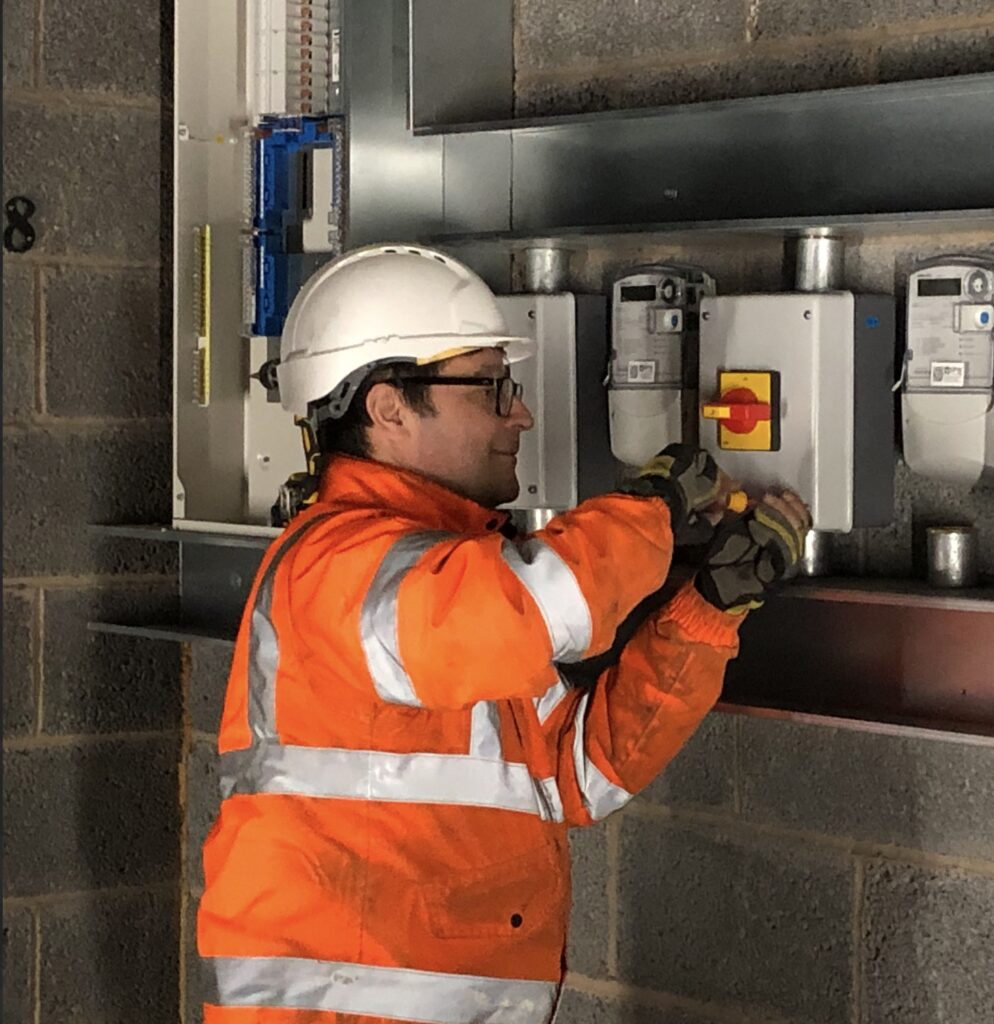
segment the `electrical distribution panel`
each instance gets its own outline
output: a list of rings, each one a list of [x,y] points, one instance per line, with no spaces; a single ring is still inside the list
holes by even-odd
[[[948,256],[930,262],[909,275],[907,303],[907,342],[903,380],[903,449],[906,462],[914,472],[946,482],[973,486],[986,470],[994,470],[994,261],[964,256]]]
[[[836,292],[706,297],[701,301],[700,440],[725,470],[758,496],[767,487],[788,487],[798,492],[811,508],[815,530],[848,531],[857,526],[884,525],[892,520],[894,460],[893,441],[893,399],[894,303],[891,297]]]
[[[342,252],[344,123],[341,114],[339,0],[241,0],[229,3],[177,0],[176,80],[174,346],[174,526],[193,529],[267,529],[274,493],[290,471],[304,469],[299,432],[257,378],[264,363],[277,354],[285,316],[300,286],[318,267]]]
[[[696,442],[697,418],[699,307],[702,297],[715,295],[715,280],[699,268],[676,264],[637,266],[615,281],[612,288],[611,352],[608,374],[611,449],[618,460],[631,466],[640,466],[671,442]]]

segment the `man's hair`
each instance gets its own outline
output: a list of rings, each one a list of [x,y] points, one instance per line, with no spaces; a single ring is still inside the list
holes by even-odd
[[[373,424],[365,405],[371,388],[378,383],[387,383],[400,389],[404,403],[420,415],[434,415],[436,410],[430,398],[427,384],[406,380],[410,376],[432,377],[437,375],[438,363],[419,365],[413,362],[405,362],[373,370],[363,381],[354,394],[345,415],[338,419],[326,418],[319,423],[317,434],[318,448],[324,457],[340,454],[363,458],[369,456],[368,430]]]

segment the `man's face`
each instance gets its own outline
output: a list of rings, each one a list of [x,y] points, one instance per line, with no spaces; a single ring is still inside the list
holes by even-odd
[[[517,498],[519,489],[516,473],[516,459],[521,433],[533,427],[532,415],[520,399],[515,399],[508,417],[497,415],[494,387],[431,385],[428,393],[436,413],[409,417],[403,462],[411,469],[486,507],[492,508]],[[438,367],[438,377],[501,377],[508,373],[501,349],[479,350],[447,360]]]

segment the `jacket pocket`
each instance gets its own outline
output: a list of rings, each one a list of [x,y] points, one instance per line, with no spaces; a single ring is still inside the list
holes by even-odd
[[[522,936],[540,930],[558,917],[565,921],[565,894],[568,889],[563,867],[553,846],[544,844],[515,857],[456,874],[443,882],[426,885],[422,890],[430,929],[435,936],[442,938],[501,936],[505,937]]]

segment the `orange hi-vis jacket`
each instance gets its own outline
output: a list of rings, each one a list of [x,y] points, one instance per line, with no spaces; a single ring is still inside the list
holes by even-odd
[[[726,661],[736,653],[738,619],[712,608],[689,585],[643,624],[592,687],[570,688],[556,667],[609,650],[620,622],[668,576],[672,547],[668,508],[661,500],[612,494],[586,501],[533,535],[510,539],[506,519],[417,475],[365,460],[336,458],[325,472],[318,499],[270,547],[258,572],[237,639],[219,738],[223,803],[204,850],[206,886],[199,912],[199,948],[215,987],[205,1008],[205,1024],[350,1024],[400,1020],[446,1024],[544,1024],[552,1015],[561,979],[570,894],[567,826],[592,825],[623,805],[667,764],[718,698]]]

